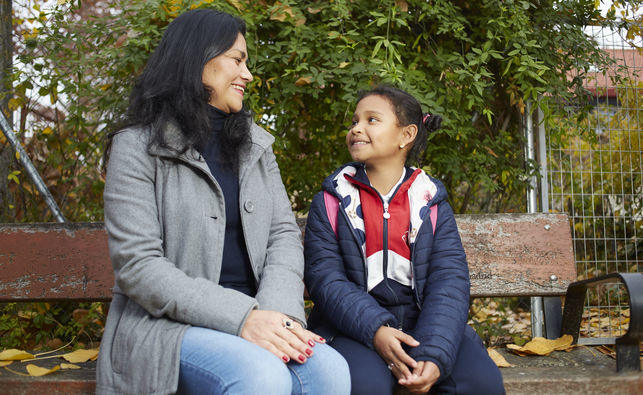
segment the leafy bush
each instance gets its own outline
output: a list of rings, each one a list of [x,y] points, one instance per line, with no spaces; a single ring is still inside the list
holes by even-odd
[[[571,69],[583,71],[610,61],[582,31],[584,25],[604,22],[592,1],[502,1],[400,0],[375,3],[366,0],[304,1],[243,1],[119,0],[107,4],[94,1],[67,2],[47,11],[36,6],[28,21],[33,27],[19,29],[21,36],[17,46],[20,63],[28,67],[16,67],[12,108],[20,111],[19,134],[69,220],[101,220],[102,214],[101,194],[103,183],[100,171],[103,136],[116,125],[126,107],[129,90],[166,26],[176,15],[190,8],[211,7],[242,16],[248,23],[248,47],[254,79],[246,96],[257,121],[276,136],[275,151],[295,210],[305,210],[325,175],[348,158],[343,141],[358,92],[380,82],[394,83],[418,97],[427,110],[444,116],[444,130],[431,136],[424,167],[445,182],[457,212],[488,212],[521,210],[526,176],[534,171],[522,158],[520,125],[527,101],[540,99],[547,114],[556,113],[559,101],[581,100],[582,78],[567,78]],[[14,174],[19,186],[12,183],[17,199],[15,214],[20,221],[42,220],[44,206],[23,174]]]
[[[12,303],[0,304],[0,349],[10,348],[43,349],[56,348],[73,340],[76,344],[97,342],[101,339],[106,310],[103,303]]]

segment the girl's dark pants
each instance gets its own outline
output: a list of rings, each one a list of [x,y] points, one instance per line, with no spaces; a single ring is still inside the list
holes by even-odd
[[[472,328],[466,325],[465,330],[454,367],[450,375],[446,378],[440,377],[429,393],[434,394],[504,394],[504,389],[500,372],[498,368],[490,358],[481,340]],[[332,339],[330,345],[342,354],[348,363],[351,376],[352,394],[358,395],[387,394],[392,394],[396,380],[384,361],[377,352],[350,338],[340,334]]]

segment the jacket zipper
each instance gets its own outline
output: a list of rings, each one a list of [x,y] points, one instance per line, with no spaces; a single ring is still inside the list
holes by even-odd
[[[378,194],[383,205],[383,276],[385,284],[388,290],[389,290],[395,301],[395,303],[398,309],[400,308],[399,304],[399,300],[393,289],[391,287],[388,281],[387,273],[388,259],[388,219],[390,218],[390,214],[388,211],[389,203],[384,201],[379,193]],[[398,329],[402,331],[403,325],[403,318],[398,314]]]

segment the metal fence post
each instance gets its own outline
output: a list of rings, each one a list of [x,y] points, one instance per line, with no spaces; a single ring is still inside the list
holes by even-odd
[[[0,111],[0,126],[4,134],[14,150],[18,155],[19,160],[39,192],[44,198],[52,213],[58,222],[65,222],[65,219],[62,213],[50,192],[33,164],[29,158],[26,152],[18,140],[13,132],[13,129],[3,114]]]
[[[539,187],[540,191],[541,212],[545,213],[549,213],[549,190],[546,139],[546,132],[544,118],[544,114],[539,103],[536,113],[538,152],[538,161],[540,173]],[[562,320],[562,305],[560,297],[543,297],[542,302],[544,325],[544,337],[551,339],[555,339],[561,336]]]
[[[529,162],[535,162],[534,127],[532,109],[532,104],[529,100],[526,104],[523,125],[525,136],[525,160]],[[532,337],[543,337],[543,326],[544,322],[543,311],[543,301],[542,297],[531,297],[531,317]],[[537,176],[534,175],[529,178],[529,186],[527,194],[527,213],[538,213],[537,182]]]

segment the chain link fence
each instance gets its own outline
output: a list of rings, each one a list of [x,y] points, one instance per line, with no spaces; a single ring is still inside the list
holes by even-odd
[[[552,212],[565,212],[570,214],[578,279],[590,278],[613,272],[643,272],[643,243],[640,237],[643,233],[643,154],[641,145],[643,120],[643,57],[641,51],[622,40],[620,32],[603,30],[592,31],[596,39],[614,60],[614,65],[606,70],[588,69],[589,78],[585,85],[593,106],[588,116],[579,122],[577,116],[583,110],[574,104],[565,108],[566,116],[559,120],[555,128],[546,131],[546,162],[544,208]],[[624,287],[615,283],[598,287],[588,295],[581,330],[581,343],[611,343],[628,329],[629,318],[628,299]]]

